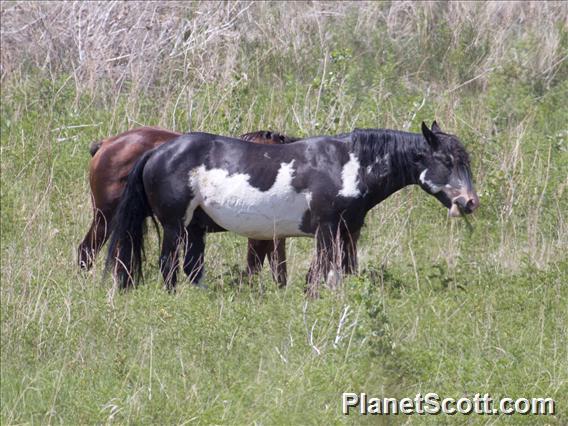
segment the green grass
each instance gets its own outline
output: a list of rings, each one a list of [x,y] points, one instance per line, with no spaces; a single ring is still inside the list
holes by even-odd
[[[367,33],[357,14],[323,24],[329,36],[322,41],[315,27],[305,28],[297,40],[294,27],[281,29],[283,39],[301,43],[297,51],[282,47],[280,38],[243,39],[226,73],[207,79],[209,69],[163,67],[159,76],[144,91],[130,73],[120,87],[105,74],[93,83],[61,64],[48,69],[31,58],[2,76],[1,151],[1,424],[67,423],[202,424],[328,424],[349,423],[568,424],[568,273],[566,228],[568,151],[568,68],[565,61],[545,72],[537,69],[539,32],[517,31],[505,39],[480,35],[469,20],[458,31],[450,23],[453,15],[444,15],[444,24],[432,27],[417,5],[416,34],[393,34],[382,19]],[[245,261],[246,239],[228,233],[207,236],[206,266],[208,290],[193,288],[183,279],[175,296],[165,292],[157,269],[158,239],[150,232],[144,284],[124,295],[114,291],[111,280],[102,276],[103,255],[91,273],[77,271],[75,250],[92,220],[87,176],[90,142],[142,123],[232,135],[267,128],[301,136],[349,131],[353,126],[418,130],[421,122],[434,120],[461,138],[471,155],[481,207],[472,217],[473,232],[460,220],[448,220],[445,208],[418,188],[406,188],[369,213],[359,247],[360,271],[335,292],[325,290],[319,300],[307,300],[303,293],[304,279],[313,250],[312,239],[288,239],[289,286],[278,291],[266,270],[250,285],[238,285]],[[551,397],[557,401],[555,416],[438,416],[346,417],[341,414],[341,392],[365,392],[371,396],[409,397],[430,392],[453,398],[488,393],[493,397]],[[503,56],[484,76],[466,85],[493,56],[497,39],[504,43]],[[250,10],[270,27],[277,12],[262,4]],[[568,37],[559,16],[549,29],[559,27],[559,50],[566,52]],[[368,14],[399,6],[366,4]]]

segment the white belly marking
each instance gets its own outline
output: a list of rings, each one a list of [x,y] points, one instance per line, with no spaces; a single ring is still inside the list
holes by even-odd
[[[274,183],[267,191],[261,191],[249,183],[250,175],[240,173],[229,175],[227,171],[222,169],[213,169],[207,170],[204,165],[190,171],[189,184],[194,194],[194,198],[188,207],[186,222],[190,220],[194,208],[198,205],[218,224],[226,229],[251,238],[264,239],[272,239],[276,237],[309,235],[300,230],[301,221],[306,210],[308,210],[311,199],[311,193],[307,192],[298,193],[291,185],[294,171],[293,162],[287,163],[282,163]]]

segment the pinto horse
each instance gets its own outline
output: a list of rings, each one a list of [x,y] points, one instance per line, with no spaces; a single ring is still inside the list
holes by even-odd
[[[316,237],[316,255],[307,274],[307,293],[316,297],[321,277],[334,278],[339,271],[348,272],[354,262],[355,251],[352,247],[369,210],[403,187],[416,184],[439,200],[449,211],[450,216],[472,213],[480,203],[472,183],[469,156],[456,136],[444,133],[435,121],[430,129],[422,122],[422,134],[380,129],[357,130],[337,137],[316,137],[285,145],[256,145],[225,137],[204,133],[189,133],[144,154],[131,172],[115,218],[107,260],[107,269],[113,267],[122,288],[129,287],[141,273],[144,221],[149,215],[157,218],[163,228],[160,268],[168,290],[175,288],[178,265],[177,249],[186,231],[190,241],[196,242],[200,249],[186,266],[192,268],[192,276],[197,279],[203,273],[204,215],[224,229],[258,240],[268,240],[293,236]]]
[[[89,171],[90,184],[92,195],[94,217],[89,229],[78,249],[78,262],[80,267],[87,270],[91,268],[96,256],[108,238],[110,225],[126,184],[127,177],[137,160],[146,152],[180,136],[180,133],[153,127],[140,127],[92,144],[90,150],[92,158]],[[274,278],[280,285],[284,285],[286,281],[285,246],[285,239],[267,241],[248,240],[247,264],[249,275],[258,272],[262,267],[265,258],[268,257]],[[293,142],[298,139],[267,131],[259,131],[242,135],[240,139],[261,144],[280,144]],[[210,233],[221,229],[209,229]]]

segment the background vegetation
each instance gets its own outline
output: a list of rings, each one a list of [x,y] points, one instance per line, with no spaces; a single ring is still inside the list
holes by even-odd
[[[185,3],[3,2],[1,6],[1,423],[50,423],[314,424],[331,422],[568,424],[567,182],[568,158],[568,2],[403,2]],[[75,250],[92,219],[87,174],[90,142],[141,125],[233,135],[266,128],[301,136],[346,132],[356,126],[418,130],[420,122],[434,120],[463,140],[472,156],[475,179],[482,205],[473,218],[473,233],[459,220],[449,220],[442,205],[415,187],[403,190],[370,212],[360,247],[361,273],[346,280],[342,289],[311,302],[303,297],[304,278],[314,245],[310,239],[289,239],[290,285],[278,291],[265,271],[251,287],[237,285],[245,256],[245,239],[231,234],[208,236],[206,291],[182,283],[176,296],[163,291],[157,269],[157,237],[151,234],[145,285],[125,295],[115,293],[109,280],[102,280],[102,261],[88,274],[76,268]],[[558,403],[556,416],[456,416],[376,418],[342,417],[339,398],[344,390],[399,398],[432,391],[453,398],[489,392],[493,397],[554,397]]]

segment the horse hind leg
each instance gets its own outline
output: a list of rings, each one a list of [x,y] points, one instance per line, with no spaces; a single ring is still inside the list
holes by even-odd
[[[285,243],[285,239],[278,239],[272,242],[271,241],[273,248],[270,253],[269,260],[273,279],[277,282],[279,287],[282,288],[286,286],[287,282],[286,248]]]
[[[164,232],[160,260],[160,270],[164,279],[166,288],[170,292],[174,291],[177,281],[177,272],[179,265],[179,251],[178,251],[182,236],[181,227],[177,226],[164,226]]]
[[[78,264],[81,269],[88,270],[91,268],[96,257],[101,248],[107,240],[109,235],[108,226],[110,222],[102,211],[97,209],[95,210],[93,220],[89,229],[83,240],[78,247]]]
[[[186,229],[186,234],[184,237],[185,253],[183,269],[192,284],[199,286],[201,286],[201,282],[204,276],[204,269],[205,233],[205,229],[195,226],[188,226]]]
[[[192,239],[191,224],[193,216],[198,204],[198,199],[189,197],[190,201],[185,209],[181,204],[162,201],[162,212],[158,210],[154,212],[163,226],[163,233],[162,248],[160,258],[160,268],[165,284],[167,291],[174,292],[177,281],[177,274],[179,266],[179,248],[182,241],[186,242]],[[186,259],[184,259],[184,271],[186,264]],[[167,206],[166,210],[163,206]]]

